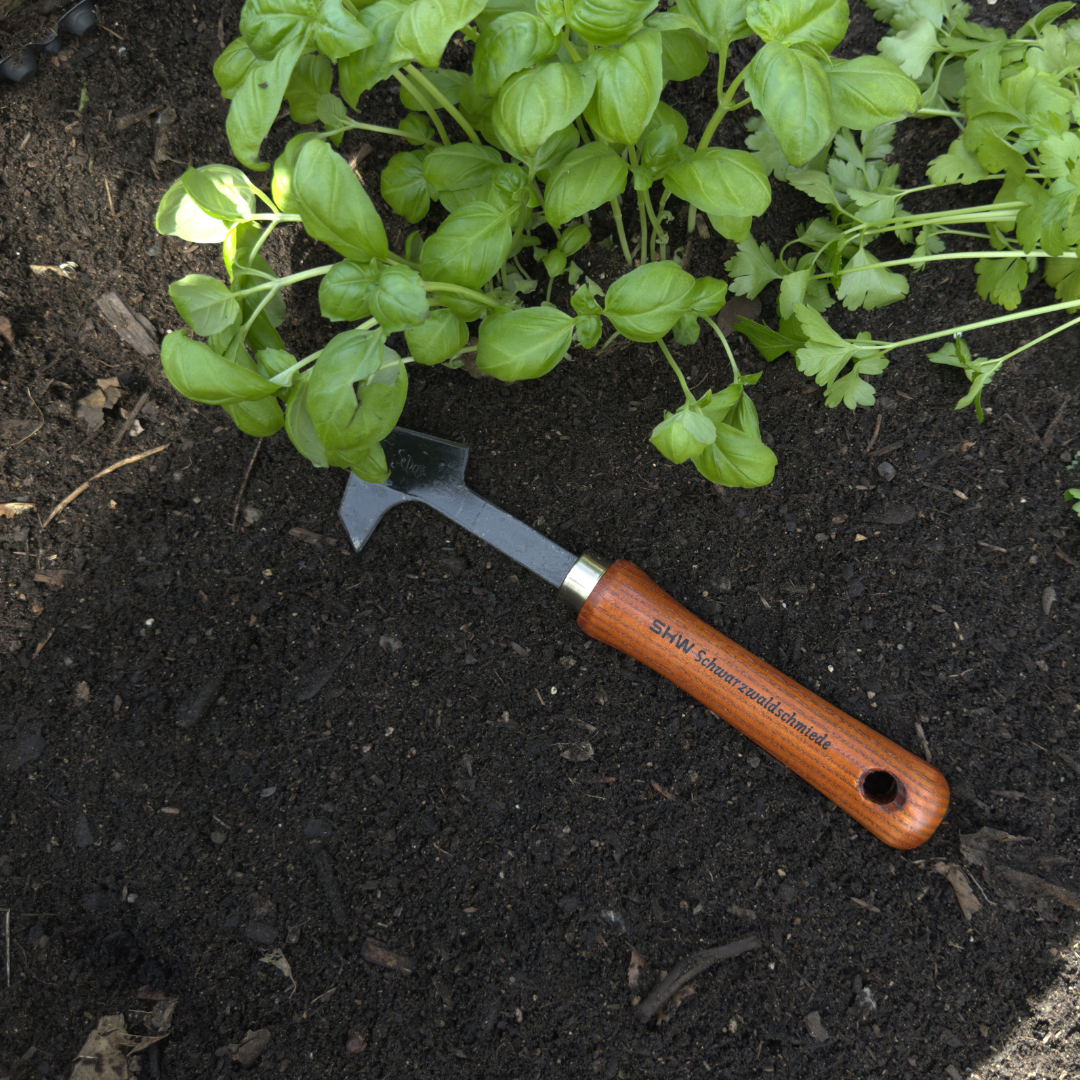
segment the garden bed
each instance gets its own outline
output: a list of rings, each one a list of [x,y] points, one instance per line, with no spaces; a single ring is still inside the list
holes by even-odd
[[[470,486],[570,549],[630,557],[691,610],[823,697],[935,763],[952,785],[952,809],[931,842],[905,854],[884,847],[761,751],[657,676],[582,635],[547,585],[424,507],[398,507],[355,556],[336,515],[346,474],[312,469],[280,434],[255,447],[220,411],[178,398],[152,356],[125,345],[96,302],[111,292],[163,334],[182,326],[165,291],[183,273],[220,274],[217,251],[155,234],[154,207],[185,165],[231,161],[212,61],[235,33],[240,5],[197,2],[167,12],[131,2],[99,3],[101,25],[22,85],[0,85],[0,313],[11,325],[0,345],[0,500],[36,508],[0,522],[4,604],[0,612],[0,935],[10,910],[10,989],[0,982],[0,1074],[62,1076],[99,1015],[145,1008],[139,988],[177,998],[172,1035],[151,1052],[161,1077],[216,1075],[248,1029],[272,1032],[259,1069],[290,1077],[760,1076],[1058,1076],[1080,1067],[1074,913],[1059,898],[1077,893],[1080,556],[1076,518],[1061,500],[1076,443],[1077,333],[1068,332],[1008,363],[984,395],[987,422],[952,407],[967,388],[960,373],[906,349],[879,379],[876,408],[830,410],[788,358],[769,365],[752,393],[778,464],[774,483],[756,490],[721,489],[660,457],[647,442],[660,411],[680,404],[667,364],[655,346],[624,342],[512,386],[441,368],[414,370],[403,424],[471,447]],[[837,331],[893,340],[990,317],[967,264],[941,263],[912,276],[908,301],[867,314],[829,311]],[[631,1003],[687,954],[755,933],[763,945],[708,971],[666,1025],[639,1025]],[[1055,894],[964,862],[959,839],[987,826],[1027,840],[1011,847],[1012,867],[1067,891]],[[902,123],[894,153],[910,186],[955,134],[947,120]],[[774,183],[774,205],[753,231],[776,250],[815,209],[806,197]],[[286,328],[298,355],[322,346],[315,286],[292,289]],[[374,135],[359,167],[396,251],[408,228],[381,203],[376,176],[401,141]],[[301,230],[279,229],[263,252],[281,274],[326,260]],[[726,377],[727,359],[705,337],[682,353],[691,387]],[[713,235],[690,244],[688,270],[720,277],[735,247]],[[964,866],[984,907],[967,921],[940,863]],[[844,55],[871,52],[882,27],[857,3]],[[109,464],[161,446],[162,450],[99,479],[42,528],[54,505]],[[365,97],[364,118],[384,124],[399,115],[396,93],[381,86]],[[590,245],[575,257],[592,278],[618,273],[619,254]],[[974,18],[1020,24],[1039,4],[975,5]],[[998,353],[1052,327],[1050,318],[997,334]],[[103,425],[90,433],[79,402],[98,388]],[[743,372],[767,367],[743,337],[731,336]],[[261,959],[276,947],[286,956],[298,989]],[[711,110],[684,96],[678,105],[700,131]],[[627,985],[632,949],[647,962],[638,990]],[[741,147],[741,124],[729,117],[717,141]],[[1024,305],[1050,304],[1052,291],[1032,283]],[[351,159],[364,142],[352,132],[341,148]],[[127,434],[123,416],[148,394]]]

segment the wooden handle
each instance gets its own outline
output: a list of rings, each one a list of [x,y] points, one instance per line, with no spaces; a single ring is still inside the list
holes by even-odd
[[[948,809],[949,787],[940,771],[825,701],[752,654],[687,611],[633,564],[620,559],[605,572],[582,607],[577,621],[586,634],[622,651],[679,686],[796,773],[886,844],[903,849],[919,846],[932,835]]]

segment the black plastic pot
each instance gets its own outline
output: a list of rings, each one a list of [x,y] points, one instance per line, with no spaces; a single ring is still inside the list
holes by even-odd
[[[57,19],[56,30],[50,30],[42,40],[26,44],[20,50],[0,59],[0,79],[20,83],[35,73],[38,67],[37,57],[40,53],[51,57],[59,52],[63,35],[70,34],[80,37],[97,25],[94,0],[79,0],[69,8]]]

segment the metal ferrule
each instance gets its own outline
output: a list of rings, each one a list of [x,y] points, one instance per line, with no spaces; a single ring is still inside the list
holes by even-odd
[[[575,614],[579,613],[591,593],[611,564],[592,553],[586,553],[581,556],[568,573],[559,590],[560,599],[572,609]]]

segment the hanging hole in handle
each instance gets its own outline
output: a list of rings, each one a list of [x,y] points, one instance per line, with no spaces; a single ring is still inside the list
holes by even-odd
[[[898,810],[906,803],[906,793],[902,784],[894,775],[884,770],[873,770],[866,773],[861,779],[859,785],[862,795],[871,802],[889,809]]]

